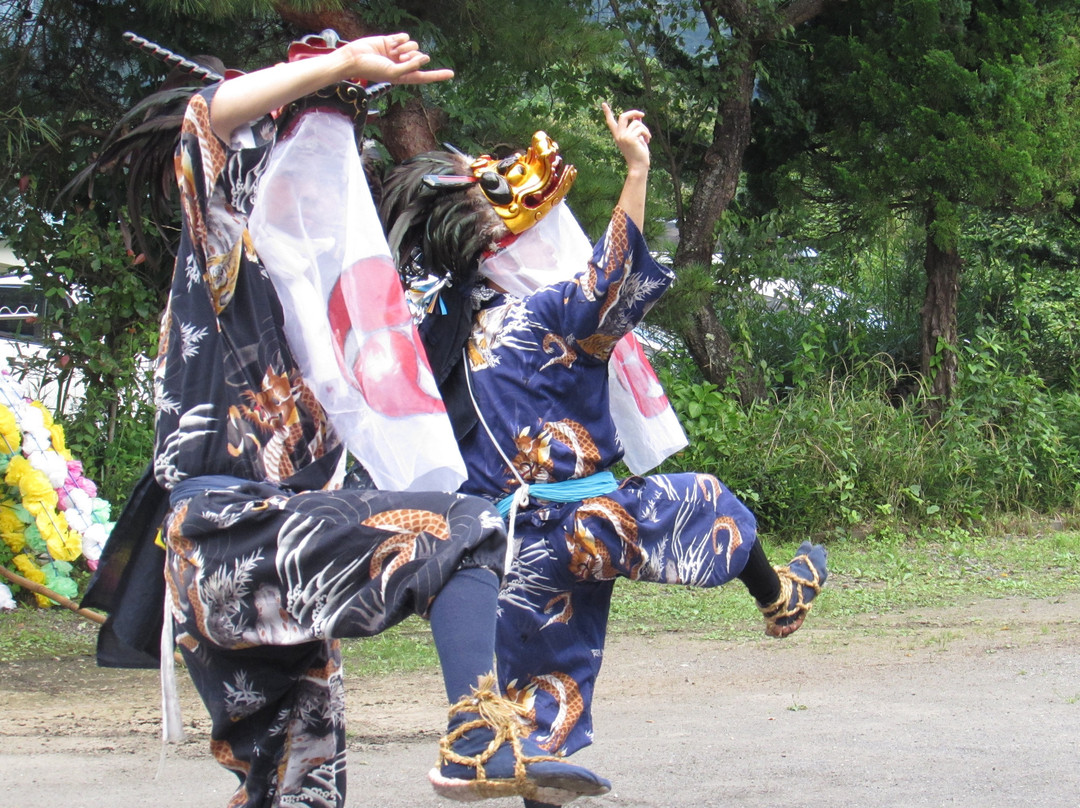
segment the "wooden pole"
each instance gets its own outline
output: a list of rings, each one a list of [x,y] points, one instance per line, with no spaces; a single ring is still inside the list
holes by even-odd
[[[12,582],[33,592],[44,596],[86,618],[100,625],[105,622],[106,616],[94,611],[82,608],[77,603],[42,585],[13,572],[0,565],[0,575]],[[185,664],[181,654],[178,650],[173,652],[176,663]]]
[[[49,599],[98,624],[102,624],[107,620],[105,616],[97,612],[82,608],[78,604],[62,595],[38,583],[12,572],[0,565],[0,575],[19,586]]]

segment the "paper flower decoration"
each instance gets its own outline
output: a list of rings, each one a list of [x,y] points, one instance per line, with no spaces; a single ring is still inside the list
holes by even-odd
[[[82,464],[72,458],[66,446],[63,429],[41,403],[25,397],[20,385],[6,372],[0,370],[0,477],[0,563],[9,564],[25,577],[73,600],[77,595],[77,586],[71,576],[80,557],[89,569],[95,569],[112,527],[110,504],[97,496],[97,486],[83,475]],[[55,605],[42,595],[35,595],[38,604],[45,607]],[[4,593],[0,591],[0,609],[4,608]]]

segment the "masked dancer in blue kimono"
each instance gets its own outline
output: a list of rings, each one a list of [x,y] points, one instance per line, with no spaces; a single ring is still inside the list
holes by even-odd
[[[156,366],[157,421],[153,476],[169,498],[164,525],[166,602],[162,655],[167,703],[174,646],[179,649],[212,720],[211,753],[241,781],[229,808],[284,806],[339,808],[345,804],[345,717],[340,638],[375,635],[413,613],[430,619],[452,711],[431,781],[441,794],[464,801],[512,794],[560,803],[609,790],[608,781],[546,753],[519,706],[492,688],[496,599],[506,551],[504,522],[486,500],[452,492],[464,478],[464,468],[388,251],[361,166],[357,130],[366,122],[368,93],[359,81],[417,84],[448,79],[449,70],[422,70],[429,59],[405,33],[343,42],[326,32],[292,44],[289,62],[213,83],[188,101],[175,158],[184,221]],[[341,488],[347,450],[363,464],[379,488]],[[178,730],[176,713],[166,708],[166,733]]]
[[[710,588],[740,577],[761,609],[769,636],[785,637],[799,628],[826,578],[825,548],[805,542],[789,565],[772,567],[757,539],[755,517],[726,486],[710,474],[682,473],[615,479],[610,468],[623,459],[638,476],[686,444],[684,435],[632,331],[675,278],[651,257],[642,235],[651,137],[639,110],[616,115],[604,103],[604,118],[628,166],[626,179],[606,233],[594,249],[563,201],[577,173],[561,159],[557,144],[543,132],[535,133],[529,150],[500,159],[447,152],[425,153],[392,169],[385,178],[380,209],[392,249],[409,288],[416,318],[454,421],[468,477],[460,490],[496,502],[510,524],[512,557],[500,595],[496,645],[500,685],[509,697],[526,707],[546,750],[569,754],[592,742],[591,701],[602,660],[611,594],[616,577]],[[529,807],[546,804],[531,797]]]

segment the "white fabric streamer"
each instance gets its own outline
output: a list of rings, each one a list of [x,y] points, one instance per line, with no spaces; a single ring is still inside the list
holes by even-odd
[[[610,410],[624,447],[624,461],[633,474],[642,475],[656,467],[665,459],[686,447],[688,440],[675,412],[669,403],[663,388],[640,343],[631,332],[617,343],[609,368],[610,396]]]
[[[356,146],[352,123],[339,113],[317,111],[304,114],[288,137],[276,145],[258,187],[258,196],[248,224],[255,248],[266,268],[283,307],[288,343],[309,386],[342,440],[368,471],[376,485],[383,490],[456,490],[466,475],[448,417],[414,325],[374,207]]]
[[[160,671],[162,702],[162,737],[164,743],[179,743],[185,740],[175,669],[175,651],[171,594],[167,583],[164,601],[164,616],[160,646]]]
[[[516,238],[506,247],[482,260],[478,274],[489,279],[512,295],[521,298],[527,297],[541,287],[570,280],[583,272],[592,258],[593,245],[566,204],[561,202],[546,216]]]

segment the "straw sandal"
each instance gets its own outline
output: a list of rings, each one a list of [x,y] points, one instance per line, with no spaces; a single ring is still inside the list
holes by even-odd
[[[607,793],[611,786],[609,781],[584,768],[567,762],[564,758],[547,753],[531,735],[526,708],[505,698],[495,690],[494,676],[488,675],[481,679],[477,688],[450,708],[449,732],[439,741],[439,762],[429,773],[429,780],[438,795],[460,801],[474,801],[497,797],[519,796],[534,801],[558,806],[584,795],[593,796]]]
[[[827,578],[826,552],[823,546],[804,542],[800,547],[796,556],[788,565],[774,567],[780,581],[780,595],[769,605],[757,605],[765,618],[767,635],[780,638],[795,632],[802,624],[811,607],[813,600],[820,591]]]

